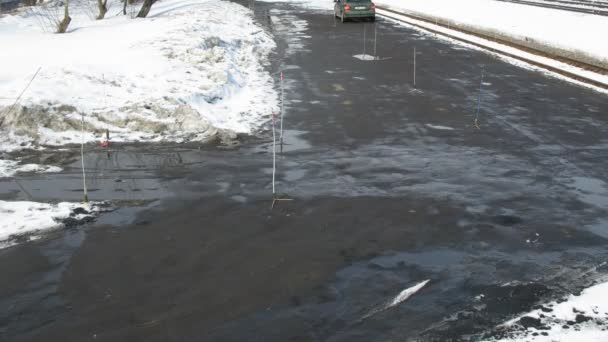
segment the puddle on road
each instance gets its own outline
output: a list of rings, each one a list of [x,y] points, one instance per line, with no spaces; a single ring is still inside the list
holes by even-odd
[[[13,254],[27,253],[30,263],[17,266],[26,270],[30,267],[41,267],[33,275],[21,280],[22,284],[21,288],[9,297],[0,298],[0,306],[7,310],[0,310],[0,322],[12,322],[11,329],[23,333],[31,329],[31,322],[56,320],[55,314],[66,310],[67,303],[63,300],[58,290],[62,275],[67,268],[74,254],[80,247],[84,241],[88,230],[104,226],[120,227],[133,223],[138,213],[143,210],[153,208],[157,203],[153,203],[149,205],[124,207],[102,215],[94,222],[77,229],[62,229],[45,232],[34,238],[25,249],[9,249],[3,252],[2,257],[9,262],[21,262]],[[35,264],[30,265],[32,258],[44,260],[44,267]],[[42,239],[42,243],[36,241]],[[9,280],[14,282],[15,278]]]
[[[416,252],[391,252],[363,261],[353,263],[337,271],[333,279],[314,295],[301,297],[295,293],[290,302],[282,306],[273,306],[231,322],[217,331],[220,336],[241,336],[242,332],[305,320],[310,324],[306,331],[317,340],[347,340],[353,336],[365,336],[375,340],[388,340],[392,337],[439,336],[457,333],[464,325],[473,332],[483,332],[484,326],[480,321],[493,327],[492,321],[498,324],[513,315],[530,308],[543,296],[550,294],[552,286],[560,281],[555,280],[556,275],[574,273],[579,267],[577,258],[569,259],[561,252],[538,253],[534,252],[505,253],[493,251],[482,253],[472,251],[468,252],[446,248]],[[366,314],[390,300],[406,288],[417,284],[430,278],[428,285],[402,303],[365,319]],[[571,291],[574,281],[563,285],[562,290]],[[589,253],[589,251],[577,250],[572,253]]]
[[[289,56],[307,51],[308,39],[309,41],[312,36],[305,34],[308,30],[308,21],[300,19],[295,15],[283,10],[275,9],[270,9],[270,17],[273,29],[273,33],[281,35],[287,46],[285,53]]]
[[[290,169],[284,173],[284,180],[287,182],[294,182],[299,180],[305,178],[306,174],[307,174],[307,170],[299,169]]]
[[[44,265],[42,271],[36,272],[35,276],[22,280],[9,279],[12,281],[19,281],[21,286],[12,296],[0,298],[0,306],[6,309],[0,311],[0,322],[11,322],[10,328],[18,332],[25,333],[31,329],[30,323],[56,319],[55,313],[63,310],[66,304],[58,293],[58,284],[63,273],[67,267],[75,250],[79,248],[85,237],[85,233],[81,230],[71,230],[66,232],[54,232],[59,238],[50,241],[27,257],[29,261],[36,260]],[[22,264],[20,267],[26,270],[32,267],[36,267],[35,264]],[[11,249],[4,252],[3,258],[12,258]],[[14,262],[19,264],[19,260],[12,261],[4,260],[9,263]]]
[[[590,231],[595,234],[601,237],[608,239],[608,219],[602,219],[595,223],[587,226],[585,227]]]
[[[109,213],[102,215],[97,219],[93,225],[93,229],[96,226],[102,226],[125,227],[135,222],[138,214],[144,210],[151,209],[157,207],[160,203],[159,201],[155,201],[145,205],[145,204],[134,206],[129,206],[121,207]]]
[[[277,131],[277,158],[280,158],[280,154],[281,152],[285,153],[299,151],[308,150],[312,148],[312,145],[305,139],[302,137],[309,132],[298,130],[293,130],[284,130],[283,135],[283,145],[281,150],[279,138],[279,134]],[[271,157],[273,148],[272,137],[271,135],[269,143],[263,144],[258,145],[253,148],[253,153],[268,153]],[[287,123],[288,118],[285,118]]]
[[[572,177],[574,187],[579,197],[582,201],[586,203],[600,208],[604,208],[608,207],[608,188],[605,182],[601,180],[595,178],[585,177]]]
[[[155,153],[128,148],[121,151],[110,152],[100,151],[88,153],[85,157],[85,162],[89,199],[93,201],[136,201],[161,199],[173,195],[162,177],[171,176],[172,170],[182,170],[190,165],[201,162],[201,154],[195,150],[160,150]],[[73,160],[72,154],[63,154],[59,151],[56,158],[71,160],[70,164],[62,166],[65,171],[53,174],[35,174],[19,177],[15,180],[8,180],[0,182],[0,194],[5,197],[10,195],[12,200],[28,200],[44,202],[69,201],[82,201],[83,187],[80,160]]]

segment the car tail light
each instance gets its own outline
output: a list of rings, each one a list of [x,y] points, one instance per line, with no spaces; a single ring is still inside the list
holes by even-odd
[[[373,2],[370,7],[371,10],[375,10],[376,8],[376,6]]]
[[[350,10],[350,5],[349,4],[345,4],[344,6],[344,10],[346,11]]]

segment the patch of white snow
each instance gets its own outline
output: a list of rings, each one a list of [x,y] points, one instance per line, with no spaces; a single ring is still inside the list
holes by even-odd
[[[99,207],[93,204],[70,203],[64,202],[56,204],[50,204],[24,201],[14,202],[0,201],[0,242],[3,242],[2,246],[6,247],[8,241],[11,237],[26,234],[30,234],[63,227],[64,223],[62,221],[70,217],[76,220],[82,220],[87,218],[96,216],[99,212]]]
[[[427,127],[438,130],[454,130],[454,128],[448,126],[436,125],[430,124],[426,124]]]
[[[48,173],[59,172],[63,170],[59,167],[53,166],[49,166],[34,164],[24,164],[20,165],[18,161],[0,159],[0,178],[6,178],[11,177],[18,173]]]
[[[536,41],[559,48],[590,56],[608,63],[608,44],[603,43],[605,39],[605,32],[608,32],[608,17],[589,14],[585,14],[497,1],[479,0],[462,0],[456,1],[434,0],[375,0],[376,4],[415,13],[427,15],[450,21],[455,25],[467,25],[501,33],[523,40]]]
[[[570,341],[600,342],[608,341],[608,331],[605,326],[608,322],[608,282],[604,282],[583,290],[579,296],[569,295],[563,303],[554,302],[543,306],[550,308],[551,312],[544,312],[538,309],[504,323],[503,326],[507,328],[514,325],[523,317],[530,317],[541,320],[542,324],[546,326],[549,330],[538,330],[534,328],[529,328],[524,332],[515,332],[512,337],[496,340],[502,342],[520,342],[533,340],[537,342]]]
[[[101,140],[106,129],[110,129],[112,141],[206,140],[216,135],[218,129],[239,133],[252,133],[263,125],[279,105],[272,76],[265,70],[269,55],[275,47],[272,37],[255,23],[250,10],[234,3],[216,0],[163,0],[155,3],[148,18],[140,19],[112,15],[121,5],[118,0],[110,0],[111,11],[104,20],[94,21],[86,10],[76,6],[71,12],[72,23],[68,34],[45,33],[37,16],[26,10],[0,18],[0,43],[4,68],[0,69],[0,112],[9,108],[30,80],[39,66],[41,71],[23,96],[19,106],[9,113],[4,113],[0,131],[3,136],[0,150],[15,149],[23,145],[60,145],[85,141]],[[85,135],[80,134],[82,115],[85,122]]]

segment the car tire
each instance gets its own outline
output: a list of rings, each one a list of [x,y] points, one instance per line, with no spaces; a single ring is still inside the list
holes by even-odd
[[[377,21],[376,20],[376,18],[374,17],[370,17],[370,21],[373,22]]]

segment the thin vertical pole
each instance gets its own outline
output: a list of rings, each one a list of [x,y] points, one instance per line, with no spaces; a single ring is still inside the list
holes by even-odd
[[[83,180],[84,202],[87,203],[88,201],[88,195],[86,177],[85,167],[84,160],[84,139],[85,141],[84,132],[84,113],[81,114],[82,128],[82,137],[81,146],[81,159],[83,178]]]
[[[280,74],[281,95],[281,110],[280,131],[280,141],[281,147],[282,149],[283,141],[283,131],[284,111],[284,76],[282,70]]]
[[[275,123],[275,113],[273,113],[272,116],[273,136],[273,162],[272,183],[272,188],[273,200],[275,197],[276,192],[275,189],[275,185],[276,165],[276,144]]]
[[[364,23],[363,28],[363,55],[365,58],[366,52],[366,26]]]
[[[415,89],[416,87],[416,47],[414,47],[414,63],[413,80],[413,85]]]
[[[377,59],[377,24],[374,24],[374,59]]]

